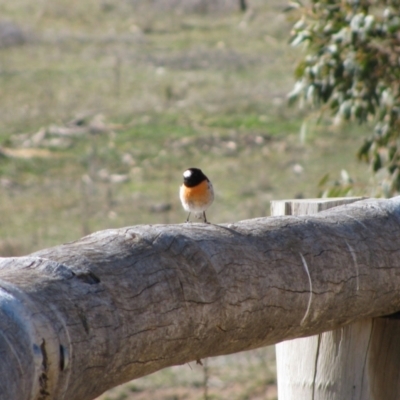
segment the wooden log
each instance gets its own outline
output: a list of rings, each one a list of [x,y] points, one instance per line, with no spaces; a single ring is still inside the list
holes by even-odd
[[[278,389],[278,400],[344,400],[348,399],[367,400],[398,400],[400,391],[400,347],[398,339],[400,332],[400,319],[396,318],[389,319],[378,318],[374,319],[362,319],[333,331],[324,332],[314,336],[282,342],[276,345]],[[271,215],[308,215],[343,204],[349,204],[362,198],[334,198],[329,199],[285,200],[271,202]],[[358,265],[357,252],[349,245],[348,249],[353,257],[354,265]],[[357,282],[358,290],[362,289],[362,278]],[[358,271],[361,276],[363,271]]]
[[[389,200],[368,200],[336,208],[311,216],[262,218],[222,225],[192,224],[140,226],[98,232],[71,243],[40,251],[24,258],[0,258],[0,400],[90,400],[111,387],[169,366],[207,357],[247,350],[293,338],[312,335],[346,326],[351,322],[400,311],[400,197]]]

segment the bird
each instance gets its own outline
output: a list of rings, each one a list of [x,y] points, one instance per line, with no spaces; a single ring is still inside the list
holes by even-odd
[[[202,171],[198,168],[188,168],[183,173],[183,183],[180,187],[180,199],[184,209],[189,212],[186,222],[188,224],[191,213],[193,212],[198,219],[203,218],[204,223],[208,223],[205,212],[213,202],[214,198],[214,192],[212,183]]]

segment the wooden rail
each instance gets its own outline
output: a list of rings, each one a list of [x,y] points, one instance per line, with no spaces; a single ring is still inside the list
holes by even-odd
[[[97,232],[74,242],[43,250],[25,257],[0,259],[0,400],[91,400],[111,387],[169,366],[207,357],[236,352],[343,328],[356,321],[365,321],[400,310],[400,198],[388,200],[366,200],[342,206],[313,215],[261,218],[221,225],[192,224],[139,226]],[[393,377],[400,370],[390,366]]]

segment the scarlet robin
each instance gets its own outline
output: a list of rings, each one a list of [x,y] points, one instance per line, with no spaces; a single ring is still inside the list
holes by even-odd
[[[186,222],[189,222],[190,214],[193,212],[198,219],[203,218],[204,222],[208,223],[205,212],[212,203],[214,199],[214,192],[212,184],[205,174],[199,168],[189,168],[183,172],[183,183],[180,188],[180,198],[183,208],[189,212]]]

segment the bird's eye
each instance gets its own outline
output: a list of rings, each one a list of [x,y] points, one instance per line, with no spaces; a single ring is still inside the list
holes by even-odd
[[[185,178],[189,178],[192,174],[193,173],[189,170],[187,170],[183,173],[183,177]]]

